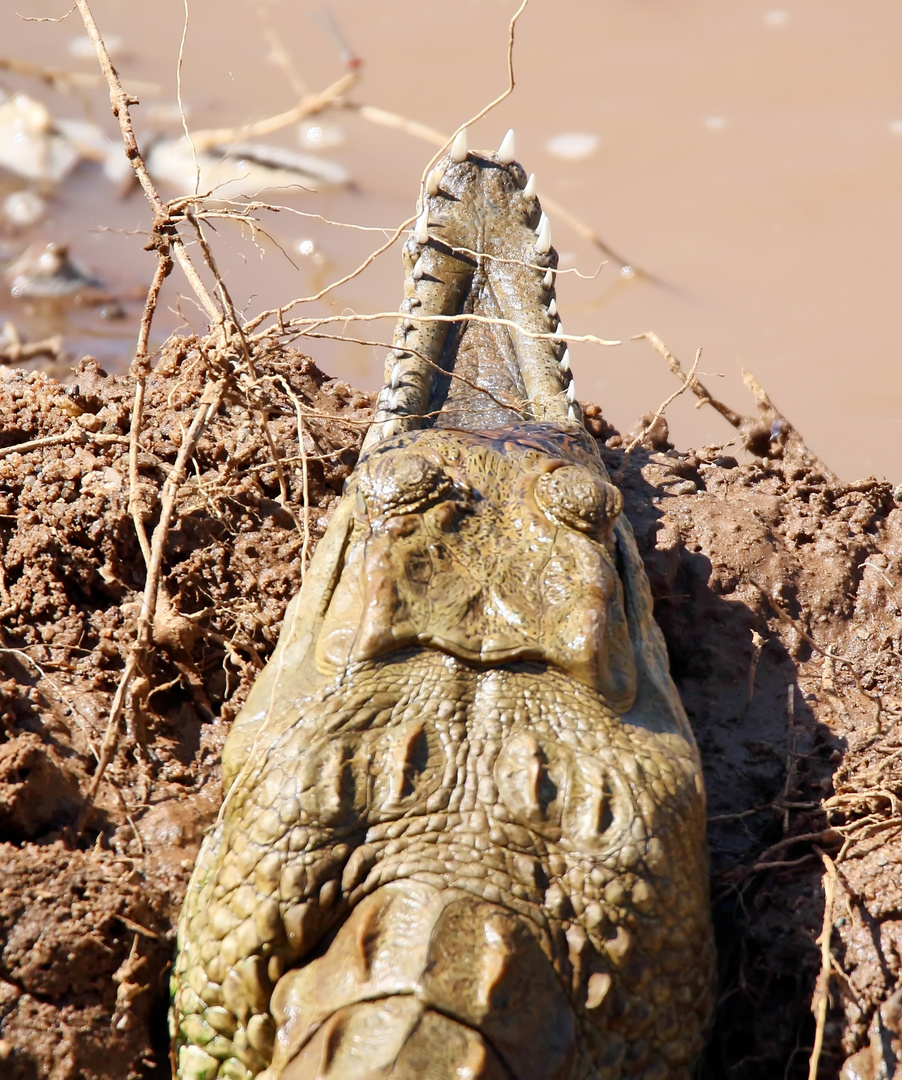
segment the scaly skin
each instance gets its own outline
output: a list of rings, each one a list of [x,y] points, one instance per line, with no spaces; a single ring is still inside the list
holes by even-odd
[[[669,674],[642,567],[620,503],[574,405],[568,360],[551,337],[558,320],[548,310],[555,255],[535,234],[539,212],[518,166],[473,156],[443,164],[437,193],[427,197],[428,232],[408,240],[407,320],[401,320],[367,447],[287,616],[280,642],[228,738],[223,761],[225,800],[217,827],[204,843],[182,912],[174,986],[173,1030],[182,1080],[355,1080],[482,1077],[488,1080],[687,1080],[703,1039],[713,993],[713,950],[707,898],[704,797],[697,750]],[[450,325],[421,317],[462,311],[516,321],[528,334],[475,322]]]

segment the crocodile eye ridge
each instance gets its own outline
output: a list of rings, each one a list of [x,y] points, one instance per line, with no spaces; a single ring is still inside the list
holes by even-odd
[[[590,470],[576,466],[568,465],[556,469],[541,476],[535,484],[535,497],[538,504],[548,516],[559,523],[585,533],[606,534],[622,510],[622,496],[617,488],[594,475]]]
[[[450,477],[438,466],[424,456],[405,450],[392,450],[372,460],[360,479],[359,486],[371,518],[414,512],[443,499],[453,487]]]

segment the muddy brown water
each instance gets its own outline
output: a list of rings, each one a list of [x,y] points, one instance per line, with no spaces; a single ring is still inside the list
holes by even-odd
[[[627,341],[617,349],[578,344],[572,351],[580,396],[600,402],[614,424],[625,430],[675,390],[673,378],[646,343],[629,343],[630,336],[653,328],[689,366],[698,346],[711,389],[745,412],[750,405],[740,371],[751,369],[830,467],[848,479],[869,474],[902,480],[902,404],[896,326],[900,269],[902,118],[898,63],[902,8],[890,4],[859,6],[828,0],[651,3],[619,1],[558,5],[532,0],[516,28],[516,93],[470,132],[473,146],[495,147],[509,125],[517,131],[517,155],[538,177],[539,189],[595,230],[626,263],[652,276],[630,278],[565,224],[552,214],[554,238],[565,266],[580,270],[559,283],[559,301],[567,331]],[[364,69],[351,98],[449,132],[503,89],[510,0],[465,0],[453,6],[396,1],[336,0],[329,8]],[[297,100],[291,78],[272,58],[272,34],[290,59],[294,81],[322,89],[345,70],[336,41],[311,16],[322,3],[192,0],[180,84],[191,129],[248,122],[287,109]],[[126,365],[141,306],[134,298],[149,279],[153,258],[140,250],[149,215],[137,191],[122,199],[93,165],[82,165],[51,198],[49,219],[5,242],[61,241],[125,299],[126,319],[106,323],[92,309],[74,308],[60,315],[2,296],[0,314],[32,338],[59,327],[72,354],[90,351],[113,369]],[[249,313],[314,292],[359,264],[383,234],[345,230],[285,211],[264,221],[270,237],[252,246],[229,224],[217,229],[216,252],[238,305]],[[419,176],[434,147],[408,134],[376,126],[347,111],[322,117],[345,141],[322,155],[347,167],[352,185],[320,193],[270,192],[267,197],[295,210],[364,226],[393,228],[412,212]],[[93,9],[103,33],[120,41],[116,59],[124,78],[159,84],[135,111],[140,138],[178,134],[174,89],[184,10],[180,0],[139,5],[123,0],[97,0]],[[93,59],[73,56],[70,43],[81,33],[76,13],[60,23],[24,22],[15,15],[60,17],[64,8],[47,0],[19,0],[0,9],[0,55],[83,72],[94,71]],[[304,313],[394,310],[400,296],[400,258],[393,248],[362,275]],[[324,368],[368,389],[381,381],[382,348],[319,341],[309,347]],[[62,95],[30,79],[3,74],[2,85],[43,99],[55,116],[91,117],[116,136],[103,90]],[[732,433],[715,413],[695,410],[689,397],[675,401],[667,412],[677,446],[729,440]],[[156,331],[203,323],[189,292],[180,282],[167,291]],[[568,132],[595,136],[597,148],[579,160],[564,160],[549,149],[549,140]],[[391,323],[348,325],[347,335],[386,342]],[[296,127],[266,140],[298,148]],[[4,193],[24,184],[3,181]]]

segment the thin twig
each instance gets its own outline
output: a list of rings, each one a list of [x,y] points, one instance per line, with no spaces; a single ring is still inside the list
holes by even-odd
[[[89,38],[94,46],[100,67],[110,89],[111,108],[118,121],[128,159],[155,215],[154,233],[171,230],[170,242],[176,259],[211,321],[215,326],[222,326],[223,316],[193,265],[182,240],[175,230],[166,206],[157,191],[136,141],[130,115],[130,106],[138,104],[138,99],[126,93],[104,43],[87,0],[74,0]]]
[[[694,361],[689,373],[685,377],[683,384],[662,403],[650,421],[634,438],[625,449],[625,455],[629,455],[645,438],[663,416],[666,410],[673,401],[690,387],[700,360],[702,351],[700,347],[696,352]]]
[[[151,543],[151,556],[137,624],[135,639],[114,697],[101,750],[101,756],[85,801],[78,829],[79,834],[83,829],[105,771],[111,760],[118,742],[119,722],[127,701],[129,690],[137,672],[141,670],[152,645],[152,629],[161,579],[163,555],[175,512],[178,492],[186,477],[188,463],[193,456],[200,438],[210,418],[216,413],[223,398],[227,380],[221,379],[207,386],[184,438],[174,465],[162,488],[160,518],[154,531]]]
[[[73,424],[66,432],[57,435],[44,437],[14,444],[0,448],[0,458],[19,453],[23,454],[49,446],[70,443],[78,444],[93,441],[103,444],[120,443],[127,443],[128,439],[125,436],[102,432],[91,432],[77,424]]]
[[[333,105],[360,80],[360,70],[351,70],[320,92],[305,95],[297,105],[278,114],[237,127],[199,130],[191,133],[191,141],[197,149],[202,151],[252,138],[274,133],[316,114]]]
[[[833,926],[833,915],[837,877],[836,863],[823,851],[816,847],[817,854],[821,857],[825,867],[824,882],[824,913],[821,934],[817,941],[821,949],[821,968],[816,983],[811,1005],[811,1009],[816,1021],[815,1039],[809,1061],[809,1080],[816,1080],[823,1043],[829,997],[829,985],[832,968],[832,957],[830,945]]]
[[[153,281],[149,289],[142,315],[135,357],[132,367],[135,380],[135,390],[131,415],[129,449],[129,509],[145,562],[145,568],[150,564],[151,556],[145,521],[151,509],[142,505],[138,497],[139,487],[138,464],[139,439],[142,422],[147,376],[149,371],[148,360],[149,335],[161,288],[173,265],[168,244],[164,243],[158,249],[158,262]]]
[[[34,78],[41,81],[59,91],[64,92],[74,89],[95,89],[108,84],[102,75],[74,72],[47,67],[43,65],[11,57],[0,57],[0,70],[6,70],[13,74]],[[136,91],[150,96],[159,95],[163,92],[159,84],[135,81],[132,85]]]
[[[687,376],[677,358],[659,337],[654,333],[650,331],[632,336],[631,340],[647,340],[666,362],[672,373],[682,380],[688,382],[688,387],[699,399],[700,403],[708,404],[721,414],[733,427],[739,429],[747,418],[736,412],[728,406],[716,399],[699,380],[693,371]]]
[[[791,683],[787,687],[787,718],[788,740],[786,754],[785,777],[783,795],[784,803],[788,800],[795,780],[796,762],[797,758],[796,749],[796,742],[797,736],[795,724],[795,685]],[[790,811],[788,807],[784,809],[783,822],[783,834],[787,834],[789,830]]]
[[[283,323],[279,331],[297,330],[300,337],[310,336],[309,330],[336,323],[371,322],[389,319],[403,319],[417,323],[460,323],[473,322],[487,325],[507,327],[533,340],[574,343],[588,343],[609,347],[618,346],[623,343],[618,339],[605,339],[593,334],[575,335],[553,332],[537,332],[529,330],[513,320],[470,313],[444,314],[421,314],[417,312],[385,311],[376,313],[362,314],[353,312],[337,315],[296,318]],[[255,341],[273,334],[273,328],[253,336],[250,340]]]

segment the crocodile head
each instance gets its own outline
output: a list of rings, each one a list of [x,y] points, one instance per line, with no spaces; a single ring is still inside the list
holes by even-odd
[[[556,257],[533,187],[504,144],[498,155],[469,154],[458,143],[427,179],[422,213],[405,247],[405,300],[365,450],[286,618],[279,644],[230,733],[223,757],[225,800],[217,827],[204,843],[182,912],[172,1018],[181,1078],[353,1080],[474,1077],[533,1080],[688,1078],[712,1004],[712,958],[701,776],[696,747],[669,675],[646,580],[620,500],[582,423],[554,296]]]

